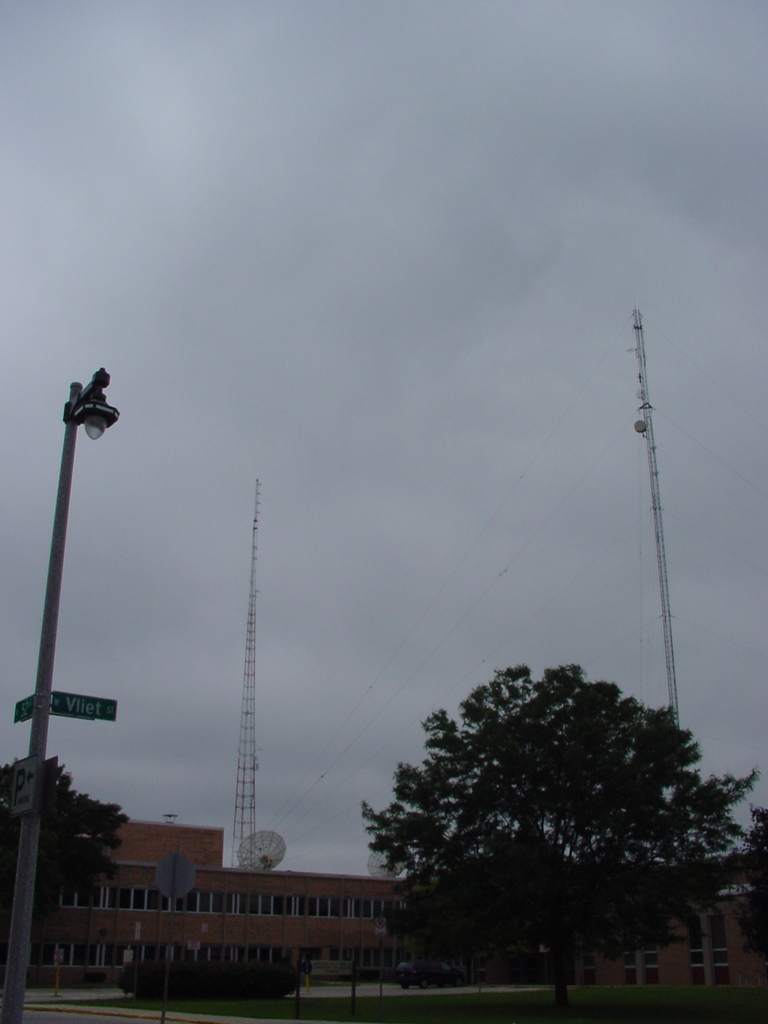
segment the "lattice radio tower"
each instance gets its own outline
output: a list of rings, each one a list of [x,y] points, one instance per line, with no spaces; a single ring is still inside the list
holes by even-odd
[[[644,434],[647,448],[660,592],[669,704],[679,725],[679,713],[668,581],[662,519],[662,511],[659,488],[659,480],[652,420],[652,407],[649,403],[644,340],[641,315],[638,309],[633,309],[633,320],[636,342],[635,348],[640,386],[638,394],[642,418],[635,423],[635,428],[638,433]]]
[[[256,642],[256,574],[260,485],[258,479],[256,483],[254,515],[252,533],[252,553],[249,600],[239,740],[237,778],[233,836],[232,861],[233,866],[244,841],[255,833],[255,783],[258,761],[256,750],[255,719],[255,664]]]

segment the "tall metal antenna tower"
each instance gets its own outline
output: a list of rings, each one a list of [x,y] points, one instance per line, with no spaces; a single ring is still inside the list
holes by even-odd
[[[679,725],[679,713],[668,581],[662,519],[662,508],[660,499],[659,480],[652,420],[652,409],[648,394],[646,362],[642,320],[639,310],[633,309],[633,321],[636,343],[635,350],[637,361],[640,388],[638,394],[641,404],[639,410],[643,418],[635,422],[635,431],[645,435],[648,459],[661,603],[665,656],[669,703]]]
[[[252,553],[249,600],[238,755],[237,781],[233,835],[232,861],[233,867],[244,841],[255,832],[255,780],[258,769],[255,729],[255,664],[256,642],[256,574],[260,485],[257,479],[256,483],[254,515],[252,533]]]

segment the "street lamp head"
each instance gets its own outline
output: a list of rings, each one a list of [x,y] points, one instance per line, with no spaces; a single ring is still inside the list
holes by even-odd
[[[95,413],[91,413],[83,421],[86,434],[92,439],[96,440],[101,437],[107,427],[104,417]]]
[[[100,438],[104,432],[116,422],[119,417],[119,411],[107,403],[104,388],[110,384],[110,376],[102,366],[93,376],[92,380],[81,393],[73,408],[65,409],[65,420],[72,419],[79,425],[83,424],[89,437],[94,440]]]

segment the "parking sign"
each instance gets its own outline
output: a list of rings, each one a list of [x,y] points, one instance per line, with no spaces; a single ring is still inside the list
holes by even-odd
[[[36,808],[35,800],[38,771],[38,757],[34,755],[23,760],[17,761],[13,767],[10,815],[15,816],[31,812]]]

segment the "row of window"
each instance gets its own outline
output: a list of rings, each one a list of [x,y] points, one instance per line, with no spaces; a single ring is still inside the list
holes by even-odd
[[[158,948],[156,944],[148,944],[116,945],[108,944],[91,947],[89,961],[93,966],[121,966],[127,961],[137,961],[166,960],[166,950],[170,949],[170,960],[237,961],[246,959],[269,963],[278,963],[291,954],[280,947],[246,947],[212,945],[188,942],[186,947],[179,944],[169,947],[162,945]]]
[[[85,966],[86,948],[86,943],[42,943],[36,942],[31,944],[30,965],[34,967],[39,966],[52,966],[56,963],[55,952],[58,947],[60,959],[59,963],[63,966],[74,966],[81,967]],[[7,963],[8,949],[8,943],[3,941],[0,945],[0,965],[4,967]]]
[[[287,896],[273,894],[245,893],[225,893],[214,891],[191,890],[186,897],[176,899],[175,912],[221,914],[283,916],[333,918],[356,918],[371,919],[388,916],[394,904],[393,900],[325,897]],[[95,909],[154,910],[169,911],[171,902],[156,889],[141,887],[96,886],[90,898]],[[89,895],[70,891],[61,891],[59,904],[63,907],[89,907]]]
[[[213,945],[190,942],[185,947],[179,944],[169,947],[165,945],[132,943],[133,944],[93,943],[88,946],[84,943],[37,943],[31,945],[30,966],[55,966],[57,948],[59,952],[59,963],[65,967],[85,967],[100,968],[120,967],[129,960],[149,961],[166,958],[166,949],[170,948],[172,960],[187,960],[234,961],[253,960],[276,963],[290,956],[290,951],[280,946],[254,946],[246,947]],[[361,967],[380,967],[380,953],[384,953],[382,967],[393,967],[405,957],[404,949],[367,947],[361,948],[330,948],[330,960],[351,962],[355,959]],[[302,949],[302,957],[320,959],[321,949]],[[8,943],[0,943],[0,967],[7,963]]]

